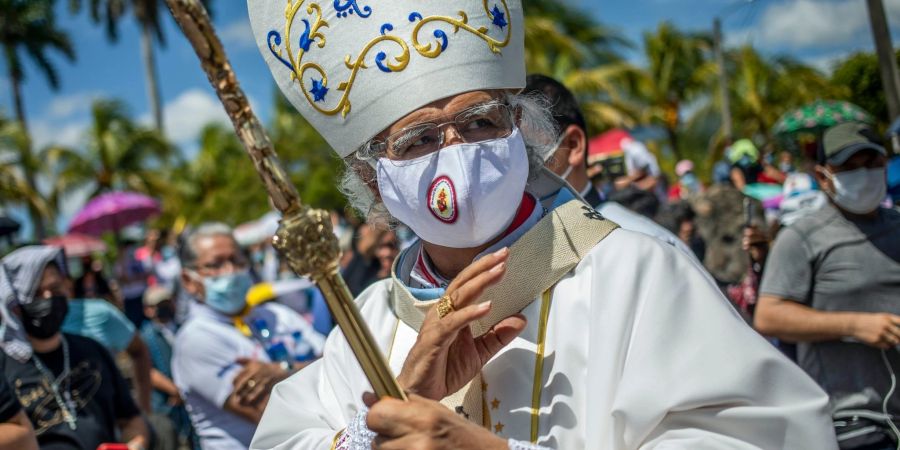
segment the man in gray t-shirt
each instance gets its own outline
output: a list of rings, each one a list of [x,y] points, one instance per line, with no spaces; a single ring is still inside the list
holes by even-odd
[[[882,348],[895,373],[900,374],[900,352],[895,348],[900,342],[900,212],[880,207],[879,202],[884,198],[886,153],[884,149],[865,138],[865,128],[855,124],[845,124],[826,131],[824,153],[816,170],[817,180],[831,201],[819,211],[800,219],[780,232],[769,256],[760,289],[760,297],[754,323],[759,332],[798,344],[798,364],[837,401],[849,394],[870,392],[865,409],[881,411],[881,401],[890,389],[890,372],[883,359]],[[900,395],[894,395],[889,402],[888,412],[900,415]]]

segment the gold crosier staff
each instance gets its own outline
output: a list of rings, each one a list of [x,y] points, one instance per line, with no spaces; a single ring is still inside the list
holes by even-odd
[[[169,9],[198,56],[202,67],[225,109],[239,138],[250,157],[274,205],[282,214],[279,228],[273,240],[274,246],[287,260],[291,269],[299,275],[309,275],[319,287],[334,318],[343,333],[378,397],[388,396],[405,400],[406,396],[395,379],[384,357],[377,346],[371,332],[363,320],[344,281],[338,271],[339,248],[337,238],[333,234],[329,214],[323,210],[309,208],[301,203],[299,195],[287,176],[279,161],[268,136],[255,115],[237,80],[205,8],[196,0],[166,0]]]

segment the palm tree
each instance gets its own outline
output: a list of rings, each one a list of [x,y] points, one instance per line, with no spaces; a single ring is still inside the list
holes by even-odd
[[[568,6],[564,3],[548,0],[534,0],[524,5],[527,11],[525,17],[526,66],[530,73],[540,73],[556,78],[573,91],[579,101],[591,128],[597,131],[611,127],[633,124],[637,109],[627,101],[628,84],[638,70],[623,60],[620,51],[630,47],[630,43],[616,31],[595,21],[589,12]]]
[[[826,76],[815,69],[786,56],[765,57],[749,45],[727,52],[726,65],[729,72],[729,98],[737,136],[753,138],[760,142],[773,143],[775,138],[770,131],[774,124],[785,112],[820,98],[844,98],[848,95],[847,88],[831,83]],[[690,122],[717,120],[718,116],[712,112],[720,109],[720,98],[711,95],[706,98],[707,102],[697,109]],[[716,129],[710,147],[724,148],[722,129]],[[706,73],[710,87],[717,81],[715,73]],[[717,159],[718,152],[709,156]]]
[[[92,106],[92,124],[88,132],[88,145],[84,153],[70,149],[54,148],[47,157],[55,171],[53,176],[62,192],[78,188],[91,188],[91,197],[104,192],[123,189],[143,192],[152,195],[160,195],[169,188],[169,178],[166,173],[171,167],[176,154],[175,148],[166,141],[154,130],[142,128],[132,121],[120,101],[97,100]]]
[[[167,12],[164,0],[89,0],[88,4],[92,20],[96,23],[103,22],[110,41],[114,42],[118,41],[118,27],[122,18],[131,10],[140,28],[141,53],[144,65],[147,94],[155,126],[158,131],[163,132],[163,117],[160,92],[154,50],[154,40],[161,46],[165,46],[166,42],[161,19]],[[70,9],[74,12],[80,11],[82,4],[82,0],[70,0]],[[201,0],[204,5],[208,5],[208,0]]]
[[[51,0],[0,0],[0,40],[10,81],[15,114],[20,126],[21,140],[14,146],[20,153],[17,159],[22,162],[22,179],[29,192],[37,192],[36,177],[36,169],[40,166],[30,163],[37,160],[32,151],[28,131],[22,91],[22,85],[26,78],[22,58],[27,55],[37,66],[54,90],[59,87],[59,78],[55,67],[48,57],[49,50],[56,50],[71,61],[75,58],[74,49],[66,33],[56,26],[53,8],[55,2]],[[29,213],[38,238],[45,237],[45,226],[41,211],[34,202],[28,202]]]
[[[646,70],[639,87],[640,95],[647,104],[642,117],[644,122],[660,124],[665,128],[670,146],[676,158],[682,157],[678,138],[681,125],[681,116],[684,106],[708,89],[709,85],[705,81],[714,69],[708,54],[712,47],[711,38],[704,34],[683,32],[667,22],[662,22],[655,32],[644,33],[644,47],[647,64]]]
[[[27,134],[27,125],[22,95],[22,84],[26,78],[23,66],[22,52],[30,58],[44,75],[53,90],[59,88],[59,78],[55,67],[48,57],[48,50],[56,50],[72,62],[75,58],[74,49],[67,34],[56,26],[53,8],[55,2],[51,0],[0,0],[0,44],[3,48],[5,61],[11,85],[16,117]]]
[[[55,212],[48,201],[26,177],[28,173],[34,174],[40,171],[42,158],[46,156],[45,151],[34,157],[29,149],[30,140],[19,122],[9,121],[0,116],[0,197],[6,205],[14,204],[23,205],[28,209],[31,221],[35,229],[36,237],[40,239],[46,235],[45,223],[51,223]]]

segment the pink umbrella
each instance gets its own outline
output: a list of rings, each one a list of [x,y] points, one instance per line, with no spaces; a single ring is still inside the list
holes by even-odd
[[[90,200],[74,218],[69,227],[69,233],[73,232],[94,235],[99,235],[107,231],[117,231],[131,224],[143,221],[158,214],[160,210],[159,202],[154,199],[142,194],[131,192],[114,192],[100,195]]]
[[[91,255],[95,253],[104,253],[107,249],[106,244],[98,238],[89,235],[73,233],[61,236],[52,237],[44,240],[43,243],[50,246],[60,247],[64,249],[66,256],[76,258]]]

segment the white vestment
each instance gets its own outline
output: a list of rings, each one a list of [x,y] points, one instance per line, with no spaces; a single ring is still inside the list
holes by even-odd
[[[743,322],[699,265],[669,245],[629,230],[617,229],[592,249],[586,257],[553,287],[549,302],[540,297],[522,311],[529,322],[525,331],[484,366],[482,374],[485,421],[498,436],[530,442],[535,434],[538,444],[557,449],[724,449],[828,449],[836,447],[825,394],[810,378]],[[323,358],[275,387],[252,444],[253,449],[330,449],[336,436],[362,408],[361,394],[371,389],[343,336],[337,329],[328,338]],[[390,279],[371,286],[357,300],[364,317],[395,373],[399,372],[417,333],[396,317],[389,304]],[[540,358],[543,371],[534,372]],[[535,352],[542,341],[543,355]]]

